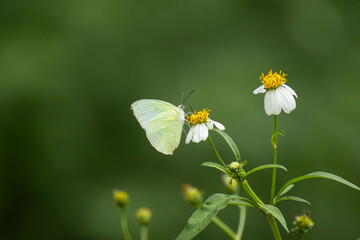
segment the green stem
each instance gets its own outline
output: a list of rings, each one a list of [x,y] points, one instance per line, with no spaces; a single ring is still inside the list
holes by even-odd
[[[148,238],[148,227],[145,225],[141,225],[140,230],[140,240],[147,240]]]
[[[131,240],[131,238],[127,223],[127,219],[126,208],[124,207],[122,208],[121,209],[121,226],[122,230],[125,240]]]
[[[281,240],[282,238],[280,234],[279,230],[274,217],[272,215],[268,215],[268,220],[273,233],[274,237],[275,240]]]
[[[282,239],[276,222],[274,217],[266,211],[260,207],[258,206],[257,208],[263,213],[266,215],[269,221],[270,226],[272,230],[274,237],[275,240],[280,240]],[[246,180],[244,180],[241,184],[241,185],[244,190],[256,204],[260,205],[264,205],[264,204],[257,196],[251,188]]]
[[[227,234],[231,239],[236,240],[235,237],[236,237],[235,233],[230,227],[217,217],[213,217],[212,220],[215,224]],[[211,136],[208,136],[208,140],[210,144],[211,145],[214,152],[220,163],[227,169],[228,167],[223,161],[216,149],[210,137]]]
[[[258,209],[268,217],[271,228],[272,229],[275,240],[280,240],[282,239],[278,228],[276,223],[275,218],[266,211],[259,206],[257,206]],[[249,185],[246,179],[245,181],[240,182],[241,186],[250,198],[258,205],[265,205],[260,199],[254,192]],[[219,161],[223,166],[227,168],[227,167],[224,162],[223,162],[214,145],[209,136],[208,139]],[[275,118],[275,123],[276,129],[277,131],[276,115]],[[223,229],[223,225],[221,225],[223,230],[230,236],[228,232]],[[276,154],[275,156],[275,164],[276,162]],[[214,222],[214,217],[213,220]],[[216,217],[215,220],[216,222]]]
[[[258,196],[257,196],[248,183],[247,180],[243,180],[245,181],[241,182],[241,185],[245,192],[251,197],[253,201],[257,203],[257,204],[264,205],[264,204]]]
[[[217,157],[219,161],[226,169],[228,168],[226,164],[224,163],[216,149],[209,135],[208,138],[208,139],[215,153],[215,154]]]
[[[228,235],[231,239],[236,240],[235,232],[226,224],[221,220],[217,217],[216,216],[212,218],[212,221],[221,229]]]
[[[258,205],[264,205],[264,204],[257,196],[252,190],[249,185],[248,185],[246,180],[240,183],[242,188],[245,192],[253,201],[255,205],[255,207],[265,215],[268,216],[266,215],[270,214]]]
[[[272,175],[271,196],[270,194],[270,204],[274,205],[275,188],[276,186],[276,168],[273,168]],[[276,164],[277,160],[277,137],[275,134],[273,141],[274,139],[273,150],[273,164]],[[277,115],[274,115],[274,133],[278,132],[277,131]]]
[[[236,240],[241,240],[241,239],[245,225],[246,217],[247,207],[245,206],[239,206],[239,212],[240,214],[239,219],[239,223],[236,236],[235,239]]]

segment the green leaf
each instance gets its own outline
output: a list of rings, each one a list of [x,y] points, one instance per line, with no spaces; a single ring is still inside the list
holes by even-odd
[[[278,196],[282,196],[283,195],[292,189],[292,188],[296,185],[292,184],[288,186],[282,191],[282,193]]]
[[[277,145],[276,147],[275,141],[275,137],[279,134],[282,136],[285,136],[285,131],[281,131],[277,132],[276,131],[273,135],[272,133],[271,139],[271,143],[274,149],[276,149]]]
[[[256,167],[249,171],[248,171],[246,176],[247,176],[254,172],[265,169],[272,168],[280,168],[286,171],[288,170],[283,166],[278,164],[266,164],[264,165],[263,165]]]
[[[284,201],[289,200],[301,202],[306,203],[310,205],[311,205],[311,203],[304,199],[299,197],[293,196],[284,196],[279,198],[276,200],[276,204],[277,203],[281,201]]]
[[[237,197],[235,198],[228,203],[230,205],[236,205],[252,207],[257,207],[256,202],[255,204],[252,200],[245,198],[241,197]]]
[[[287,226],[286,221],[281,212],[278,208],[272,205],[259,205],[259,206],[267,211],[276,218],[288,233],[289,233],[288,227]]]
[[[215,217],[218,212],[226,207],[230,202],[234,202],[238,201],[239,202],[244,201],[244,204],[248,204],[245,200],[251,201],[248,199],[236,196],[229,195],[217,193],[208,198],[205,202],[199,209],[195,211],[189,219],[185,227],[180,234],[175,240],[188,240],[192,239],[202,231],[211,221],[213,217]]]
[[[203,166],[212,167],[217,169],[227,174],[230,174],[230,172],[223,166],[219,164],[212,162],[205,162],[201,164]]]
[[[336,175],[330,173],[318,171],[316,172],[311,173],[295,178],[291,179],[282,186],[277,195],[277,197],[281,195],[284,190],[290,185],[296,182],[312,178],[324,178],[336,181],[343,184],[360,191],[360,188],[354,184]]]
[[[225,140],[232,150],[236,158],[237,162],[241,163],[241,158],[240,153],[237,146],[231,137],[223,131],[222,131],[218,129],[212,129],[221,135]]]

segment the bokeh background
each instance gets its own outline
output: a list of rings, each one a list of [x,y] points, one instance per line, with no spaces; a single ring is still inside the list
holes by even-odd
[[[279,162],[287,167],[289,172],[278,171],[279,183],[284,183],[288,179],[317,170],[332,172],[360,185],[360,116],[359,99],[360,52],[359,1],[313,0],[292,0],[280,1],[262,0],[196,1],[66,0],[57,2],[36,0],[32,1],[0,1],[0,239],[28,239],[111,240],[122,239],[119,222],[119,211],[112,199],[112,191],[116,188],[128,191],[131,197],[129,223],[134,239],[138,238],[138,225],[134,218],[135,209],[145,206],[153,210],[153,222],[150,229],[150,240],[174,240],[193,211],[192,207],[183,201],[181,183],[189,183],[203,190],[207,196],[223,190],[220,175],[216,170],[199,166],[203,161],[217,161],[207,142],[185,145],[184,138],[173,156],[165,156],[152,149],[130,109],[131,103],[139,99],[150,98],[162,99],[178,105],[182,92],[196,91],[186,102],[196,109],[206,107],[212,109],[211,117],[223,123],[238,145],[244,159],[248,161],[248,168],[271,162],[272,150],[269,142],[272,131],[273,119],[265,114],[263,107],[263,96],[252,95],[252,91],[260,85],[259,77],[262,72],[282,70],[288,74],[288,84],[298,93],[297,108],[289,115],[282,113],[279,117],[279,129],[286,130],[287,136],[279,139]],[[278,205],[290,226],[296,215],[307,209],[311,210],[315,226],[306,239],[356,239],[360,237],[360,193],[343,185],[326,180],[316,179],[298,183],[291,193],[311,201],[311,206],[293,202],[283,202]],[[250,208],[243,239],[273,239],[266,218]],[[249,177],[249,182],[262,199],[269,199],[270,170]],[[225,235],[211,223],[196,239],[226,239]],[[210,134],[227,163],[233,160],[232,152],[214,132]],[[222,211],[219,216],[235,228],[238,219],[236,207]],[[285,239],[296,239],[294,234],[287,235],[281,230]]]

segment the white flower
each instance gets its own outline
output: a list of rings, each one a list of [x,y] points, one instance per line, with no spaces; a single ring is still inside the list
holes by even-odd
[[[266,75],[262,74],[260,78],[263,84],[263,85],[259,87],[253,91],[254,94],[265,93],[264,104],[265,111],[267,115],[279,115],[282,109],[285,113],[289,113],[296,108],[296,104],[294,96],[297,98],[296,92],[284,83],[288,80],[285,79],[286,74],[280,71],[279,73],[275,72],[273,73],[270,69],[270,72]]]
[[[193,125],[190,128],[190,129],[186,138],[186,144],[190,143],[190,141],[197,143],[201,141],[205,141],[208,137],[208,131],[212,129],[213,129],[214,125],[220,130],[224,130],[225,128],[222,124],[209,118],[208,119],[209,111],[210,110],[204,109],[203,110],[203,111],[194,112],[191,116],[187,117],[188,122]]]

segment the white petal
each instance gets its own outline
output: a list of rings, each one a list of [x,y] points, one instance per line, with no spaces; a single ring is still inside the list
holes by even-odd
[[[293,96],[289,93],[287,91],[285,87],[281,86],[276,89],[276,90],[281,101],[280,100],[280,105],[284,112],[289,113],[290,113],[291,109],[291,99],[293,99]]]
[[[265,86],[263,85],[261,85],[261,86],[254,90],[253,93],[253,94],[264,93],[266,92]]]
[[[208,137],[208,129],[205,123],[204,123],[200,125],[200,130],[201,128],[200,135],[200,141],[205,141]]]
[[[191,140],[194,134],[194,126],[192,126],[189,131],[187,135],[185,143],[188,144]]]
[[[194,132],[192,140],[193,142],[198,143],[200,142],[200,125],[198,124],[194,126]]]
[[[264,105],[265,111],[267,115],[271,115],[271,109],[272,111],[270,104],[270,99],[269,101],[270,95],[271,95],[273,90],[270,90],[265,93],[264,101]]]
[[[282,99],[282,106],[281,106],[284,111],[284,112],[289,113],[296,108],[296,102],[291,92],[285,87],[281,86],[277,88],[277,90],[280,94],[280,96]]]
[[[274,100],[274,113],[275,115],[279,115],[281,112],[281,105],[282,103],[281,94],[275,89],[273,96]]]
[[[267,114],[268,115],[279,115],[281,111],[280,102],[281,100],[279,96],[278,95],[280,94],[275,91],[277,90],[268,90],[265,95],[264,102],[265,111]]]
[[[297,98],[297,95],[293,89],[285,84],[282,84],[282,86],[283,86],[288,90],[289,90],[291,94]]]
[[[224,124],[223,126],[221,123],[220,123],[216,121],[212,120],[211,120],[216,127],[220,130],[225,130]]]
[[[206,123],[209,130],[212,130],[213,128],[213,124],[212,120],[208,119],[207,123]]]
[[[291,111],[295,109],[296,107],[296,102],[294,96],[295,96],[297,95],[293,95],[293,91],[290,87],[290,89],[285,87],[283,90],[284,93],[287,94],[289,103],[290,105]]]

